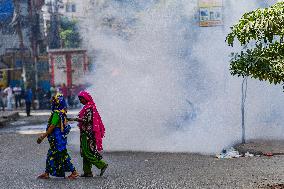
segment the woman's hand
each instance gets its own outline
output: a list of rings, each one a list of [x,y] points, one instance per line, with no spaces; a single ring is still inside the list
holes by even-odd
[[[38,137],[37,142],[39,145],[43,140],[43,139],[52,133],[55,127],[54,125],[50,125],[47,130],[46,132],[39,136],[41,137]]]
[[[47,135],[43,134],[39,136],[37,140],[37,143],[40,144],[46,136]]]

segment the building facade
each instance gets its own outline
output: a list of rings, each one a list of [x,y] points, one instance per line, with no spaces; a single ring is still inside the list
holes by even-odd
[[[41,54],[44,53],[44,39],[42,34],[43,28],[41,23],[42,21],[41,8],[44,3],[44,0],[23,0],[19,1],[9,0],[4,1],[0,1],[0,41],[1,41],[0,48],[0,69],[0,86],[5,87],[8,85],[14,85],[18,84],[25,87],[29,84],[36,86],[37,84],[37,62]],[[48,66],[48,61],[45,62]]]
[[[85,75],[88,71],[88,61],[87,57],[86,50],[80,49],[53,49],[48,51],[49,55],[49,59],[51,78],[51,84],[56,86],[60,86],[63,84],[70,88],[73,86],[77,86],[85,84],[83,79]]]

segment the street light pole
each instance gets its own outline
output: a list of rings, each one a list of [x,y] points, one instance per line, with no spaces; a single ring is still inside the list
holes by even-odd
[[[40,15],[39,10],[41,5],[36,2],[39,0],[30,0],[30,17],[32,21],[31,30],[32,35],[31,38],[32,53],[34,65],[35,79],[35,88],[37,91],[38,87],[38,65],[39,47],[39,43],[38,45],[41,36],[40,21]]]
[[[60,44],[59,29],[59,12],[58,8],[60,4],[61,3],[57,0],[50,0],[49,4],[50,22],[50,27],[49,36],[49,41],[48,45],[50,49],[55,49],[60,48]]]
[[[241,108],[242,124],[242,143],[245,144],[246,142],[246,135],[245,130],[246,132],[245,123],[245,104],[247,93],[247,81],[248,77],[247,76],[243,79],[242,86],[242,95]]]
[[[24,57],[24,45],[23,34],[22,30],[21,23],[19,20],[20,14],[20,1],[18,0],[13,0],[14,6],[15,4],[15,9],[12,22],[11,23],[12,26],[14,26],[19,39],[19,44],[20,58],[22,62],[22,75],[21,75],[23,79],[24,85],[26,85],[26,73]]]

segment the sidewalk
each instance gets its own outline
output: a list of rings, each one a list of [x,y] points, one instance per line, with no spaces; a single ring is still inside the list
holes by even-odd
[[[0,127],[2,127],[9,123],[10,122],[14,121],[20,118],[19,112],[17,111],[1,111],[0,114]]]
[[[235,149],[240,152],[238,153],[244,154],[247,152],[248,152],[255,155],[264,155],[268,156],[279,155],[284,155],[284,139],[282,140],[261,140],[259,139],[257,140],[248,141],[246,144],[239,144],[235,146]]]
[[[51,112],[50,110],[32,110],[31,112],[31,116],[28,117],[25,112],[24,110],[20,110],[16,111],[4,111],[6,112],[1,111],[0,114],[0,127],[19,126],[37,125],[47,123],[48,120]],[[75,109],[71,109],[73,110],[69,110],[67,114],[69,118],[70,117],[74,117],[78,114],[79,110]]]

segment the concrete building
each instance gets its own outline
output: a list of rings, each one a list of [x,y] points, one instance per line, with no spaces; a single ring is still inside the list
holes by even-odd
[[[63,16],[67,17],[71,19],[75,19],[79,21],[85,19],[87,15],[88,9],[88,4],[90,3],[84,1],[78,0],[46,0],[46,2],[42,9],[45,21],[50,21],[50,16],[51,12],[58,12],[60,16]]]
[[[78,0],[63,0],[63,6],[59,11],[63,16],[67,16],[67,17],[75,19],[79,21],[84,19],[86,18],[87,8],[87,3],[84,3],[84,1]]]
[[[13,13],[15,9],[15,7],[12,0],[9,0],[7,1],[0,2],[0,8],[1,6],[3,11],[2,14],[8,15],[10,15],[2,18],[2,15],[0,21],[2,24],[0,35],[1,42],[0,47],[0,55],[4,54],[7,48],[19,48],[21,43],[18,35],[15,31],[11,23],[13,19]],[[28,36],[29,30],[29,28],[27,24],[28,18],[28,0],[21,0],[19,6],[20,4],[20,15],[17,15],[22,18],[22,24],[21,22],[22,27],[23,43],[24,47],[29,47],[30,45],[30,41]]]
[[[0,61],[2,65],[0,71],[1,78],[0,79],[0,85],[5,86],[9,84],[13,85],[18,84],[22,85],[29,83],[34,84],[36,72],[36,62],[40,54],[40,49],[42,49],[44,41],[42,33],[41,17],[41,7],[45,0],[23,0],[19,1],[7,0],[5,1],[0,1],[0,22],[1,26],[0,35]]]

